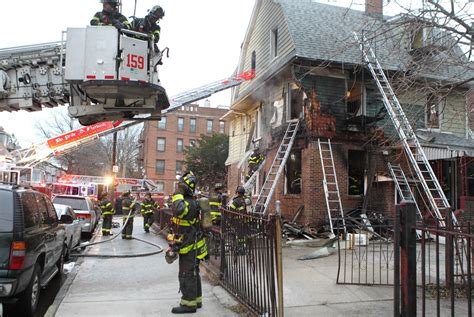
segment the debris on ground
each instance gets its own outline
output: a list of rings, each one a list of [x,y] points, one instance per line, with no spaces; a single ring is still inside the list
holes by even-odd
[[[319,248],[306,255],[301,256],[296,259],[300,260],[308,260],[320,258],[329,256],[335,253],[336,253],[336,248],[331,246],[332,247],[325,247]]]

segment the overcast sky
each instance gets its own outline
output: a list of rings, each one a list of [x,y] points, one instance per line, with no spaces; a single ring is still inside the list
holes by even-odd
[[[160,70],[160,79],[170,97],[177,94],[230,76],[236,68],[239,59],[240,49],[252,12],[254,0],[137,0],[136,16],[143,17],[148,9],[159,3],[165,10],[165,17],[160,23],[162,30],[159,45],[161,49],[170,47],[170,58],[164,60]],[[2,23],[0,30],[0,48],[11,47],[57,41],[61,40],[61,32],[70,27],[83,27],[87,25],[95,12],[102,10],[102,4],[97,0],[21,0],[11,1],[3,0],[1,5]],[[0,124],[9,132],[15,134],[23,146],[40,141],[32,127],[37,120],[43,120],[52,114],[50,110],[39,112],[0,113]],[[363,9],[364,0],[317,0],[318,2],[351,7],[357,9]],[[224,91],[210,98],[212,106],[223,105],[228,106],[230,101],[230,91]],[[135,0],[123,0],[123,14],[127,17],[133,16]],[[411,0],[391,0],[390,6],[394,6],[396,2],[408,4]],[[385,12],[394,13],[390,7],[385,7]],[[421,0],[413,1],[419,4]]]

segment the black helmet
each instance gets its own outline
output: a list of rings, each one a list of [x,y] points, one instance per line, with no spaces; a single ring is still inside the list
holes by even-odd
[[[151,10],[150,8],[148,15],[156,20],[161,19],[163,18],[165,14],[164,11],[161,6],[157,5],[155,5]]]
[[[195,189],[197,181],[195,176],[192,171],[188,171],[190,172],[186,172],[180,179],[180,181],[184,183],[193,193]]]
[[[236,190],[237,195],[238,194],[243,195],[245,194],[245,188],[242,186],[238,186]]]
[[[118,0],[101,0],[100,2],[104,4],[106,3],[110,4],[113,9],[113,11],[116,11],[119,4]],[[103,10],[107,12],[107,13],[111,13],[112,12],[108,12],[111,10]]]

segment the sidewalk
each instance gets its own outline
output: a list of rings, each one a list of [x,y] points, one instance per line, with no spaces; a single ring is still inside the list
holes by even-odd
[[[130,258],[84,258],[79,265],[74,281],[66,293],[58,308],[55,316],[59,317],[78,316],[175,316],[170,313],[172,307],[178,305],[181,294],[178,294],[178,262],[168,265],[164,258],[164,252],[153,256]],[[201,271],[203,291],[203,306],[194,316],[239,316],[230,309],[235,308],[238,304],[228,293],[219,286],[213,286]],[[85,251],[89,254],[124,254],[150,252],[156,250],[154,247],[136,240],[122,240],[120,236],[113,241],[90,247]],[[143,222],[143,217],[135,217],[133,236],[161,245],[166,249],[167,243],[163,238],[152,233],[145,234],[142,228]],[[105,238],[97,237],[96,241]],[[115,234],[119,229],[113,229]],[[118,217],[114,221],[119,221]]]

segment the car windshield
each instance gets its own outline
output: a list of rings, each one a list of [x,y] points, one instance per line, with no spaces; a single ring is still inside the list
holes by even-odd
[[[53,202],[57,204],[62,204],[71,206],[74,210],[87,210],[89,209],[87,203],[85,199],[81,197],[61,197],[59,196],[54,198]]]
[[[12,192],[8,191],[0,190],[0,232],[11,232],[13,229],[13,196]]]

